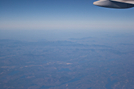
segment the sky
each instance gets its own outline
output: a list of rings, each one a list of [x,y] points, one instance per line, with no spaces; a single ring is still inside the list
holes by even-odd
[[[93,2],[97,0],[0,0],[0,30],[40,30],[38,29],[45,30],[52,30],[56,29],[65,30],[71,29],[75,30],[82,29],[88,29],[92,30],[95,29],[99,30],[104,29],[117,29],[121,30],[122,29],[126,30],[131,29],[131,30],[134,29],[133,24],[134,26],[134,8],[124,9],[114,9],[104,8],[96,6],[93,5]]]

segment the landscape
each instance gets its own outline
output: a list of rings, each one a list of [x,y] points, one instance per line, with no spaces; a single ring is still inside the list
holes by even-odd
[[[134,89],[134,0],[0,0],[0,89]]]
[[[134,72],[133,67],[134,69],[134,49],[134,40],[133,42],[134,35],[125,33],[123,34],[119,33],[113,34],[101,34],[98,36],[93,36],[74,38],[70,38],[62,40],[54,40],[28,41],[17,40],[7,39],[0,39],[0,89],[134,89],[134,75],[133,77]]]

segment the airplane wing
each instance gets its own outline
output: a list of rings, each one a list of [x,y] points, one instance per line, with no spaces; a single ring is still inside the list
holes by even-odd
[[[134,0],[112,0],[110,1],[122,2],[123,3],[134,4]]]
[[[122,9],[134,7],[134,0],[97,0],[99,1],[95,1],[93,4],[98,6],[110,8],[115,8]]]

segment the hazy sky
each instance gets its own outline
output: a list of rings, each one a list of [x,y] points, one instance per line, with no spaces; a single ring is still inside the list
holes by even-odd
[[[68,29],[133,29],[134,21],[134,8],[126,9],[112,9],[99,7],[92,4],[92,3],[97,0],[0,0],[0,30],[6,29],[10,30],[15,29],[65,29],[63,30]]]

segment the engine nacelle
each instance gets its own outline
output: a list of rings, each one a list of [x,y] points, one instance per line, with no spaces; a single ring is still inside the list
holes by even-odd
[[[117,8],[121,9],[134,7],[134,4],[125,3],[121,2],[119,2],[108,0],[100,0],[93,3],[93,4],[98,6],[110,8]]]

